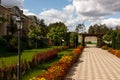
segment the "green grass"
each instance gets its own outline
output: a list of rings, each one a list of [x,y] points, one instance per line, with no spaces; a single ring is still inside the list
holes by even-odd
[[[0,53],[0,67],[4,67],[2,66],[4,65],[8,66],[13,64],[17,64],[18,58],[18,57],[17,53],[1,52]],[[60,47],[62,46],[52,46],[54,47],[47,48],[37,49],[25,50],[22,52],[21,59],[22,60],[26,59],[26,60],[30,61],[32,59],[33,55],[35,55],[37,53],[47,51],[51,49]]]
[[[55,59],[49,61],[41,65],[39,65],[33,69],[29,70],[25,75],[23,75],[21,80],[29,80],[31,78],[35,77],[39,74],[43,74],[41,73],[45,72],[46,69],[50,67],[50,66],[54,64],[64,55],[68,55],[73,49],[69,49],[58,53],[58,57]],[[1,53],[0,54],[0,66],[1,68],[3,63],[4,64],[8,66],[13,64],[17,64],[17,60],[18,56],[17,53],[13,53],[3,52]],[[56,47],[57,46],[54,46],[50,48],[35,49],[29,50],[25,50],[23,51],[21,57],[23,61],[25,59],[29,61],[32,59],[33,55],[35,55],[37,53],[46,51],[51,49],[56,48]],[[58,48],[58,45],[57,47]]]
[[[22,80],[28,80],[34,77],[35,77],[40,74],[44,73],[47,69],[48,68],[52,65],[56,63],[58,61],[57,57],[56,59],[51,60],[43,64],[39,65],[35,68],[30,70],[24,75],[22,76]]]
[[[69,55],[72,51],[74,49],[68,49],[64,51],[58,53],[58,58],[61,58],[62,56]]]
[[[32,78],[38,76],[36,75],[41,74],[45,72],[46,69],[47,71],[47,67],[48,68],[52,65],[56,63],[61,57],[65,55],[69,55],[73,49],[69,49],[58,53],[58,57],[55,59],[49,61],[41,65],[40,65],[37,67],[31,70],[27,73],[24,75],[23,74],[22,80],[28,80]]]

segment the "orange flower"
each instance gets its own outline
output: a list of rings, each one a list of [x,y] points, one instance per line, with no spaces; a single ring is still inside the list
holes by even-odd
[[[81,49],[82,51],[83,47],[84,46],[78,46],[77,49]]]
[[[115,55],[120,58],[120,50],[115,50]]]
[[[81,46],[79,46],[71,52],[74,52],[72,54],[67,56],[63,56],[56,64],[47,69],[47,71],[43,74],[38,75],[38,76],[36,77],[41,79],[41,77],[43,77],[47,80],[54,80],[59,79],[63,80],[63,79],[65,75],[68,71],[70,67],[73,63],[73,61],[74,63],[76,58],[77,60],[76,56],[77,58],[79,54],[80,55],[82,51],[83,47]],[[73,55],[74,54],[76,55]]]
[[[108,48],[108,46],[107,45],[100,47],[105,50],[109,49]]]

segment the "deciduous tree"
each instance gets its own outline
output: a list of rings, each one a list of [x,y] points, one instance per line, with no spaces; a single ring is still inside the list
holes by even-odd
[[[62,40],[65,40],[65,36],[67,32],[67,28],[65,24],[61,22],[55,22],[57,23],[50,24],[49,27],[49,31],[47,35],[48,38],[52,40],[53,40],[55,45],[60,45],[62,42]]]
[[[81,32],[79,33],[84,33],[85,31],[85,26],[82,22],[82,24],[78,24],[76,27],[75,31],[78,33]]]

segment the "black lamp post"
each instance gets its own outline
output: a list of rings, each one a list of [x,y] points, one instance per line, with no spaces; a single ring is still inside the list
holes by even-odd
[[[16,17],[16,21],[18,32],[18,58],[17,71],[17,80],[20,80],[20,72],[21,72],[20,68],[21,64],[20,66],[21,53],[20,42],[20,34],[21,36],[20,31],[21,31],[23,22],[20,17]]]
[[[76,49],[76,36],[74,36],[74,41],[75,47]]]

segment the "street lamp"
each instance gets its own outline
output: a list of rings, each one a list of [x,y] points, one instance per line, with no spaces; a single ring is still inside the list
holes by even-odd
[[[77,37],[75,36],[74,36],[75,47],[77,47],[77,42],[76,39],[77,41]]]
[[[18,32],[18,58],[17,71],[17,80],[20,80],[20,72],[21,72],[20,68],[20,64],[21,54],[20,41],[20,30],[21,32],[23,22],[20,17],[16,17],[15,21],[16,21]]]
[[[66,40],[62,39],[62,43],[64,43],[64,41]]]

